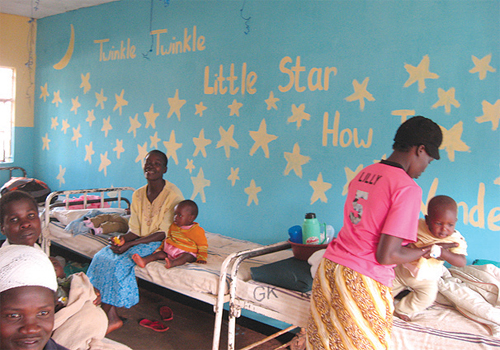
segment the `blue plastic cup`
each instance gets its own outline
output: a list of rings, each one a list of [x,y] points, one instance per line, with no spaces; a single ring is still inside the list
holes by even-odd
[[[296,225],[289,228],[288,231],[290,237],[290,241],[294,243],[298,243],[301,244],[302,242],[302,228],[300,225]]]

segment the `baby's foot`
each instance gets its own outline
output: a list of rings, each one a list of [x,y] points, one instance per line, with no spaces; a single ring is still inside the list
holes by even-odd
[[[170,269],[172,267],[171,265],[171,261],[167,258],[165,258],[165,263],[166,261],[165,267],[166,269]]]
[[[144,268],[146,265],[146,263],[143,258],[138,255],[139,254],[134,254],[132,257],[133,260],[139,267]]]
[[[411,322],[411,318],[407,315],[406,314],[398,313],[395,311],[394,312],[394,316],[395,316],[399,318],[404,321],[409,322]]]

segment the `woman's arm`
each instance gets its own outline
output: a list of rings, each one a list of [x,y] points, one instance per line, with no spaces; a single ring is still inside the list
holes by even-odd
[[[129,231],[128,233],[119,237],[125,241],[123,245],[118,245],[111,241],[111,250],[117,254],[121,254],[125,252],[129,249],[136,245],[141,244],[145,244],[157,241],[162,241],[165,237],[165,232],[161,231],[154,233],[144,237],[141,237]]]
[[[381,234],[381,237],[377,247],[376,256],[377,261],[382,265],[387,265],[400,264],[413,261],[421,257],[429,252],[431,247],[430,246],[421,248],[410,248],[402,245],[404,239],[386,234]]]

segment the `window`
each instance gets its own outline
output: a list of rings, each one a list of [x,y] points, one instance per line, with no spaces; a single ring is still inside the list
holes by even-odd
[[[14,108],[15,86],[15,72],[13,68],[5,67],[0,67],[0,163],[5,162],[12,162],[12,136],[13,124]]]

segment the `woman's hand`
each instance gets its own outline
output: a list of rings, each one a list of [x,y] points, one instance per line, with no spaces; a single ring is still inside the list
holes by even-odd
[[[94,299],[93,304],[97,306],[101,304],[101,295],[99,290],[94,287],[94,291],[96,295],[96,299]]]

